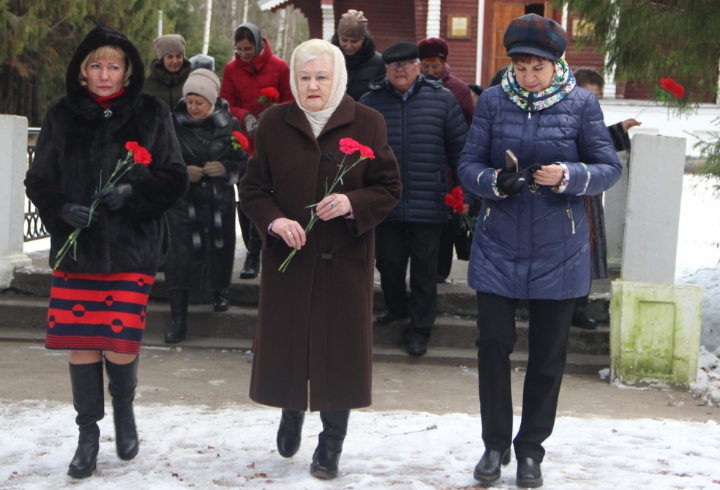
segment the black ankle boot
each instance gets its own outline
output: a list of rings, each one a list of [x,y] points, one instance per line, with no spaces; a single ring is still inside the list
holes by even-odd
[[[571,322],[571,325],[582,329],[593,330],[597,328],[597,322],[588,315],[587,306],[589,300],[588,295],[577,299]]]
[[[139,444],[133,410],[133,403],[137,381],[138,356],[133,362],[123,365],[115,364],[105,358],[106,369],[109,380],[108,390],[112,396],[113,414],[116,437],[116,445],[118,456],[123,460],[131,460],[138,454]]]
[[[342,450],[344,440],[347,432],[347,428],[350,410],[337,410],[335,411],[321,411],[320,415],[324,430],[320,434],[318,438],[318,445],[314,453],[311,466],[311,474],[317,478],[328,479],[332,479],[337,476],[339,468],[339,461]]]
[[[506,465],[510,463],[511,456],[510,453],[510,447],[504,451],[492,450],[486,450],[475,468],[473,476],[477,480],[486,485],[490,484],[500,478],[501,474],[501,464]]]
[[[188,302],[189,293],[187,289],[170,289],[169,293],[172,321],[172,326],[171,331],[166,334],[165,339],[165,343],[173,344],[178,343],[186,338],[187,328]]]
[[[277,448],[280,455],[286,458],[289,458],[296,454],[299,449],[301,442],[302,429],[305,416],[305,412],[283,409],[280,425],[277,435]]]
[[[243,279],[251,279],[256,278],[259,272],[260,266],[260,252],[248,252],[244,264],[242,271],[241,269],[240,278]]]
[[[516,485],[520,487],[529,488],[537,488],[543,486],[543,480],[541,470],[541,463],[529,457],[519,458],[517,462]]]
[[[91,476],[96,467],[99,444],[100,431],[96,422],[102,419],[104,415],[104,394],[102,362],[88,364],[70,364],[70,374],[73,396],[73,404],[77,413],[76,422],[79,428],[78,446],[68,469],[68,475],[74,478],[86,478]]]
[[[229,309],[229,292],[227,288],[222,290],[213,291],[213,307],[214,311],[219,312],[223,312]]]

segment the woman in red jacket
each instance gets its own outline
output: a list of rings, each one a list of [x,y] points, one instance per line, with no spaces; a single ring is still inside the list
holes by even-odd
[[[258,27],[250,23],[242,23],[236,30],[234,36],[234,45],[235,57],[225,66],[220,96],[229,103],[231,114],[237,118],[245,128],[250,138],[249,142],[248,157],[254,153],[254,138],[260,113],[273,103],[278,104],[294,100],[290,86],[290,72],[288,64],[282,59],[274,55],[266,38],[262,37]],[[251,279],[256,277],[259,271],[262,242],[254,226],[238,206],[241,228],[244,242],[248,251],[245,262],[240,274],[241,279]],[[264,104],[259,101],[262,89],[274,88],[279,96],[275,99],[270,99]]]

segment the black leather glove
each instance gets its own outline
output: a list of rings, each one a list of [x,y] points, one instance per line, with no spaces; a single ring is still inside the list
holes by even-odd
[[[510,172],[506,170],[501,170],[497,176],[497,188],[503,193],[507,195],[514,195],[520,193],[524,188],[526,184],[526,181],[522,173],[516,172]]]
[[[96,193],[90,198],[95,199],[100,199],[102,204],[112,211],[118,210],[132,201],[133,197],[132,190],[132,186],[129,184],[120,184],[107,190]]]
[[[92,213],[92,217],[90,217],[90,208],[88,207],[77,204],[68,203],[61,208],[59,215],[62,219],[75,228],[87,228],[95,224],[98,219],[99,212],[96,210]]]
[[[529,185],[534,183],[534,179],[533,175],[536,171],[541,170],[542,164],[536,163],[522,170],[521,174],[525,180]]]
[[[251,114],[246,114],[243,119],[243,123],[248,134],[251,138],[255,138],[255,134],[258,124],[258,120]]]

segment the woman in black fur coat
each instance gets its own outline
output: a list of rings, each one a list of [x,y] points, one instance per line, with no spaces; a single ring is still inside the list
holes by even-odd
[[[233,268],[236,234],[235,229],[236,211],[234,185],[245,172],[246,154],[236,141],[233,147],[232,133],[236,132],[235,138],[243,139],[239,122],[230,114],[228,102],[217,96],[221,81],[208,69],[198,69],[191,73],[183,88],[183,97],[173,111],[173,121],[191,183],[185,194],[168,212],[171,234],[170,248],[165,273],[165,279],[169,292],[172,316],[172,328],[165,338],[165,343],[178,343],[186,337],[188,294],[190,288],[213,292],[215,311],[226,311],[229,305],[228,290]]]
[[[98,27],[88,34],[76,51],[67,69],[66,82],[67,95],[53,101],[48,108],[36,146],[36,155],[25,181],[27,195],[37,207],[42,221],[51,235],[50,263],[54,269],[47,323],[46,348],[70,350],[70,375],[80,441],[67,473],[74,478],[90,477],[95,469],[99,447],[99,429],[97,423],[104,415],[103,353],[112,397],[117,453],[122,460],[132,459],[138,454],[138,439],[132,406],[136,387],[138,359],[146,317],[146,305],[157,267],[163,260],[167,237],[164,213],[186,190],[188,176],[172,126],[169,108],[155,97],[143,94],[144,68],[138,49],[123,35],[106,27]],[[129,169],[112,188],[102,190],[119,161],[128,158],[128,142],[134,150]],[[81,229],[74,248],[63,258],[57,254],[76,229]]]

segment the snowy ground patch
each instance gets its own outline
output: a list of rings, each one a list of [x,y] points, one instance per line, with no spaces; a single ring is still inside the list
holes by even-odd
[[[483,451],[479,417],[462,414],[436,415],[406,411],[385,412],[353,411],[341,464],[341,476],[329,483],[309,476],[309,465],[320,428],[318,414],[307,415],[301,449],[294,458],[285,460],[275,452],[275,438],[280,411],[233,405],[217,409],[200,406],[135,406],[141,440],[141,452],[133,462],[122,462],[115,454],[111,413],[101,423],[101,447],[97,470],[91,479],[76,481],[66,476],[67,467],[76,446],[77,434],[73,421],[75,414],[71,406],[40,401],[0,402],[0,432],[3,440],[0,449],[0,489],[112,488],[161,490],[179,488],[308,489],[464,489],[477,487],[471,473]],[[642,419],[630,420],[560,418],[546,446],[548,451],[543,466],[545,488],[562,490],[595,489],[708,489],[720,486],[720,427],[714,420],[704,423]],[[504,469],[502,480],[493,488],[515,488],[515,460]]]

